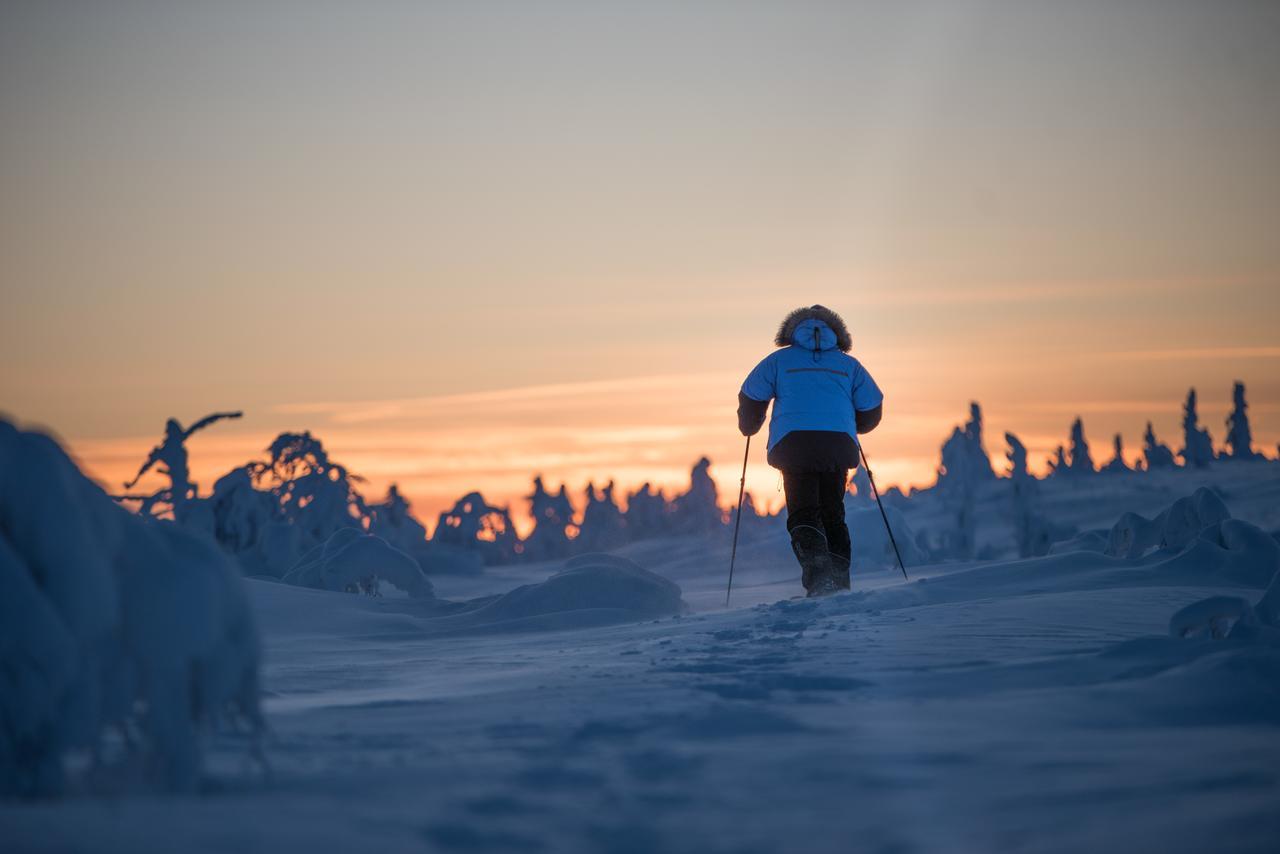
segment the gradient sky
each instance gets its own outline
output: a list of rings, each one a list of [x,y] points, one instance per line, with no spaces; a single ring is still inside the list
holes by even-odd
[[[45,2],[0,4],[0,411],[55,431],[109,485],[131,474],[172,414],[187,423],[214,409],[244,408],[243,421],[220,424],[191,441],[193,475],[207,490],[216,474],[257,454],[280,429],[311,429],[377,493],[397,479],[426,519],[471,487],[513,501],[537,470],[577,491],[589,477],[679,485],[697,456],[709,453],[724,492],[734,490],[742,451],[732,412],[740,378],[767,353],[779,318],[794,306],[821,301],[846,315],[860,357],[887,391],[885,424],[866,442],[883,482],[929,483],[941,441],[975,398],[987,409],[990,452],[999,457],[1004,429],[1016,431],[1042,460],[1080,413],[1099,460],[1116,430],[1136,449],[1146,419],[1173,445],[1186,388],[1199,387],[1204,421],[1219,441],[1233,379],[1248,382],[1257,443],[1273,454],[1280,435],[1280,10],[1277,2],[607,3]],[[769,505],[782,497],[759,447],[748,485]]]

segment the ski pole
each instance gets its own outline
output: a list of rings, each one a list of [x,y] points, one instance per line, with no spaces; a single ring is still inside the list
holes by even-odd
[[[868,479],[870,485],[895,554],[900,569],[905,579],[909,581],[899,550],[874,480],[867,458],[859,440],[857,444]]]
[[[745,477],[748,460],[751,435],[746,437],[746,448],[744,452],[744,460],[737,511],[734,528],[728,583],[726,594],[726,608],[729,604],[734,567],[736,560],[736,549],[741,519],[745,488]]]

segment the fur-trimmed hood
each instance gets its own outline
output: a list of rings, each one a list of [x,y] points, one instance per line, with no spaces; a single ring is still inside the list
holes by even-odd
[[[848,352],[851,348],[851,338],[843,319],[835,312],[821,305],[797,308],[788,314],[779,327],[775,339],[775,344],[779,347],[786,347],[794,344],[810,349],[828,349],[833,345],[843,352]],[[815,328],[818,332],[819,347],[814,348],[813,337]],[[823,327],[830,332],[831,337],[821,334]]]

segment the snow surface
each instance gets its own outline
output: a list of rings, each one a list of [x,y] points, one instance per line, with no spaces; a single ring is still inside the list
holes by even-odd
[[[909,566],[911,582],[877,559],[855,572],[852,592],[817,601],[798,599],[798,574],[783,531],[745,526],[731,606],[723,607],[728,538],[694,535],[631,543],[608,558],[593,556],[433,577],[435,598],[356,596],[254,579],[247,586],[263,639],[271,776],[246,770],[236,743],[215,743],[204,796],[0,804],[0,837],[5,851],[664,851],[1273,851],[1280,825],[1280,644],[1266,631],[1235,631],[1244,621],[1276,621],[1280,483],[1274,464],[1239,462],[1183,471],[1054,479],[1042,484],[1039,508],[1059,523],[1099,536],[1099,550]],[[996,482],[973,493],[976,554],[1015,541],[1007,495]],[[1177,536],[1106,555],[1110,531],[1126,512]],[[903,525],[926,531],[951,510],[906,502],[894,510]],[[1202,485],[1214,493],[1166,510]]]

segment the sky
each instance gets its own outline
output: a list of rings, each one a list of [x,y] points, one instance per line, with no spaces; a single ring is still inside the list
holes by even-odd
[[[257,456],[280,430],[310,430],[376,494],[397,481],[426,522],[471,488],[520,512],[533,473],[578,492],[589,479],[680,488],[697,458],[709,455],[726,504],[735,496],[743,450],[734,415],[736,391],[790,308],[820,302],[843,313],[856,354],[886,391],[885,422],[865,443],[881,485],[930,483],[939,445],[977,399],[987,415],[987,448],[999,463],[1006,429],[1019,434],[1041,464],[1079,415],[1100,462],[1118,431],[1135,457],[1147,419],[1176,450],[1186,389],[1199,389],[1202,421],[1220,442],[1233,380],[1247,382],[1256,443],[1274,456],[1280,420],[1280,4],[1232,2],[650,3],[0,2],[0,413],[54,433],[112,490],[134,472],[172,415],[187,424],[216,409],[246,412],[190,440],[192,474],[206,492],[220,473]],[[762,505],[777,507],[782,492],[755,442],[746,483]]]

